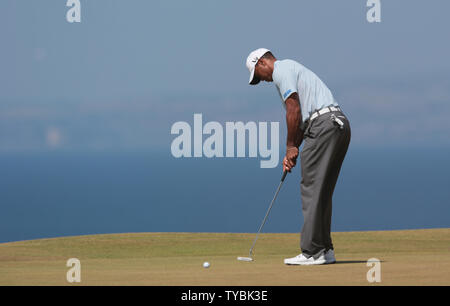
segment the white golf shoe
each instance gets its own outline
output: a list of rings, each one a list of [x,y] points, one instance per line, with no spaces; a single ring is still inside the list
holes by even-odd
[[[325,264],[326,262],[325,256],[326,255],[322,254],[316,259],[312,257],[306,258],[303,254],[299,254],[298,256],[291,258],[286,259],[285,258],[284,263],[288,265],[318,265]]]
[[[332,264],[336,262],[336,257],[335,259],[334,251],[333,249],[329,249],[325,254],[326,265],[327,264]]]

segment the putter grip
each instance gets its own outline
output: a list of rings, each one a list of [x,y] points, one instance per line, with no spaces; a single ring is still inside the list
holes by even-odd
[[[286,171],[284,171],[282,176],[281,181],[282,183],[284,181],[286,176],[288,172]]]

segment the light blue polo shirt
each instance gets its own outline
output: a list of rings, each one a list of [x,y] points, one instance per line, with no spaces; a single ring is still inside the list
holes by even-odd
[[[310,117],[313,112],[327,106],[338,106],[338,105],[331,92],[325,84],[320,79],[317,75],[299,63],[293,60],[286,59],[284,60],[278,60],[274,62],[274,70],[272,76],[273,81],[277,87],[278,91],[283,102],[283,106],[286,107],[285,102],[286,100],[292,93],[297,92],[299,97],[301,110],[304,122]]]

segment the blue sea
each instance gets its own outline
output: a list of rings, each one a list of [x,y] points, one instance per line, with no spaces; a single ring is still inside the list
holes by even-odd
[[[281,168],[261,169],[257,158],[173,158],[169,152],[149,153],[54,153],[0,154],[0,242],[86,234],[134,232],[256,232],[263,218],[281,177]],[[402,148],[392,149],[350,148],[342,168],[340,177],[334,192],[332,231],[388,230],[450,227],[450,149],[420,149]],[[303,223],[300,194],[300,172],[298,166],[287,178],[264,229],[265,232],[299,232]]]

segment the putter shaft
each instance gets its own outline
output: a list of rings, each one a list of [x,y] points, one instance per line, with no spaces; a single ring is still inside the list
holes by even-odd
[[[253,250],[259,235],[265,223],[274,203],[277,196],[280,190],[285,178],[287,174],[287,171],[284,171],[281,180],[273,198],[268,209],[261,225],[260,226],[249,252],[249,257],[252,258]]]

